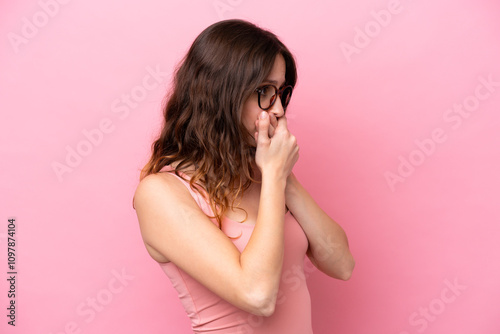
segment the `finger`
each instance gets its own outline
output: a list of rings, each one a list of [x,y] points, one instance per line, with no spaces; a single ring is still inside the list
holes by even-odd
[[[275,114],[274,113],[270,113],[269,116],[270,120],[269,135],[270,138],[274,136],[275,128],[277,127],[278,123],[278,121]]]
[[[272,114],[269,114],[270,118],[270,124],[274,127],[272,128],[276,128],[278,124],[278,120],[275,114],[274,113],[270,113]]]
[[[269,139],[268,133],[270,124],[269,117],[267,113],[266,112],[262,112],[259,116],[258,127],[258,142],[266,143]]]
[[[278,119],[278,124],[276,128],[276,129],[279,128],[287,128],[287,119],[285,115],[284,115]]]
[[[272,138],[274,135],[275,131],[275,127],[273,127],[270,123],[269,130],[269,138]]]

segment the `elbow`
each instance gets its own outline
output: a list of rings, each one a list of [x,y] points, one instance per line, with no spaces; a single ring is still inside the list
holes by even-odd
[[[351,277],[355,266],[355,262],[354,259],[351,259],[348,266],[344,269],[342,273],[338,278],[345,281],[349,280]]]
[[[340,280],[347,281],[351,278],[352,274],[352,271],[347,271],[342,274],[342,275],[338,277]]]
[[[277,293],[253,293],[248,299],[248,303],[250,307],[250,313],[260,316],[269,317],[274,314],[276,305]]]
[[[272,301],[268,301],[258,306],[257,312],[259,316],[268,317],[272,316],[274,314],[275,310],[276,303]]]

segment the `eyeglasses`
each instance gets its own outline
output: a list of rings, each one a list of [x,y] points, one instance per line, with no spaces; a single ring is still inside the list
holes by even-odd
[[[285,86],[280,89],[273,85],[264,85],[266,86],[259,87],[255,90],[258,94],[258,103],[260,108],[267,111],[269,109],[274,105],[277,96],[279,95],[283,109],[285,110],[290,101],[293,89],[294,88],[290,85]]]

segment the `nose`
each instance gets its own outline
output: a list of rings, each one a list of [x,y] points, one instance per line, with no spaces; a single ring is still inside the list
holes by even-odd
[[[268,111],[269,113],[273,113],[274,114],[276,118],[282,117],[285,113],[281,102],[281,98],[279,97],[278,97],[273,105]]]

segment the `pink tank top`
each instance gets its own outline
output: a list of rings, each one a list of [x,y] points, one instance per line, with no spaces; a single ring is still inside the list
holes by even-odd
[[[284,236],[285,248],[282,274],[275,311],[270,317],[257,316],[242,310],[234,306],[209,290],[171,262],[159,264],[169,278],[175,288],[189,318],[194,333],[228,334],[312,334],[310,297],[304,273],[304,260],[308,245],[306,236],[300,225],[288,211],[285,216]],[[224,217],[222,221],[222,231],[228,236],[235,237],[242,236],[236,239],[230,239],[239,250],[243,251],[253,231],[254,225],[236,222]],[[204,213],[209,215],[213,215],[210,205],[201,195],[191,189],[189,183],[178,177],[186,186]],[[161,171],[173,170],[170,166],[165,166]],[[181,172],[182,176],[189,180],[189,176]],[[212,221],[218,226],[214,217]]]

